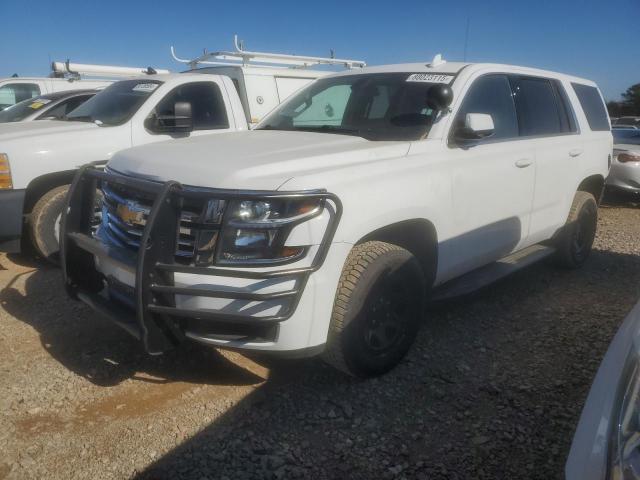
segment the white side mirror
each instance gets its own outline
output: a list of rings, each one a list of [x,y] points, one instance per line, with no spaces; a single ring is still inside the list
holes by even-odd
[[[482,113],[466,113],[464,128],[467,134],[478,139],[488,137],[494,134],[495,130],[494,123],[491,115]]]

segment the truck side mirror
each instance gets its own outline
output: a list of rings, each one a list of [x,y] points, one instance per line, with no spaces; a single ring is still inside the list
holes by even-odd
[[[482,113],[466,113],[465,118],[464,125],[457,128],[454,133],[454,138],[456,142],[463,145],[476,142],[494,135],[495,131],[494,123],[491,115]]]
[[[157,133],[187,133],[193,131],[193,127],[192,106],[190,102],[175,102],[173,114],[155,114],[149,117],[144,125],[150,130]]]

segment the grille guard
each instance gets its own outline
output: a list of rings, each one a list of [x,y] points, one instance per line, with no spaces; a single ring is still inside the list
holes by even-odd
[[[61,221],[60,254],[65,286],[68,294],[104,314],[135,337],[142,341],[147,352],[154,354],[161,353],[173,347],[185,337],[185,332],[181,330],[179,319],[196,319],[211,327],[211,334],[215,334],[215,326],[228,328],[234,326],[273,325],[288,319],[295,311],[310,274],[319,269],[324,262],[342,213],[342,204],[336,195],[321,190],[288,192],[266,191],[250,191],[185,187],[173,180],[163,183],[129,177],[96,169],[93,165],[85,165],[78,171],[70,188]],[[185,197],[245,200],[271,198],[286,199],[303,197],[330,200],[335,208],[318,249],[309,266],[265,271],[247,269],[221,268],[176,264],[175,255],[182,201]],[[156,195],[148,217],[137,254],[108,246],[91,236],[91,227],[96,191],[102,181],[128,187]],[[174,286],[174,272],[260,280],[287,277],[294,279],[294,287],[290,290],[270,293],[237,292],[225,290],[206,290]],[[282,306],[276,315],[258,317],[210,310],[176,308],[175,295],[199,296],[239,300],[260,301],[288,298],[292,300],[288,308]],[[104,275],[96,269],[94,257],[105,258],[136,274],[134,291],[135,313],[106,298],[100,293],[105,289]],[[269,265],[257,265],[263,268]]]

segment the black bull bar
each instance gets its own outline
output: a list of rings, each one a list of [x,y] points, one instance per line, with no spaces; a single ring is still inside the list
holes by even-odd
[[[319,269],[325,260],[342,213],[342,204],[336,195],[321,190],[288,192],[266,191],[249,191],[185,187],[176,181],[158,182],[134,178],[97,169],[89,164],[78,171],[70,188],[61,221],[60,256],[66,290],[71,297],[82,301],[106,316],[142,342],[148,353],[161,353],[173,347],[185,337],[185,320],[194,319],[209,334],[242,331],[242,327],[273,326],[289,318],[295,310],[310,274]],[[184,198],[234,200],[289,199],[301,197],[323,199],[325,209],[329,199],[334,209],[318,249],[309,266],[303,267],[262,271],[243,269],[204,267],[176,263],[175,258],[182,206]],[[102,182],[132,188],[143,193],[156,195],[143,231],[137,254],[122,248],[105,244],[93,236],[92,229],[95,213],[96,192]],[[283,278],[295,280],[292,289],[271,293],[177,287],[174,283],[174,272],[259,280]],[[197,296],[250,301],[263,301],[289,298],[288,307],[281,307],[274,316],[254,316],[207,309],[188,309],[176,307],[175,295]],[[135,310],[127,308],[103,295],[105,288],[105,276],[97,270],[94,257],[105,258],[135,275],[133,294]],[[189,331],[189,336],[198,338],[198,334]]]

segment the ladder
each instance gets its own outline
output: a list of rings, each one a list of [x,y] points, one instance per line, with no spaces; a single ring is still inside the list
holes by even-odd
[[[128,77],[155,74],[164,74],[171,73],[167,69],[155,69],[151,67],[141,68],[143,67],[126,67],[102,65],[97,65],[72,63],[68,60],[64,62],[52,62],[51,67],[52,70],[51,77],[58,78],[64,78],[79,79],[83,76],[102,77]]]
[[[204,52],[201,56],[191,59],[186,59],[180,58],[176,55],[174,47],[171,45],[171,55],[177,62],[189,65],[190,69],[195,69],[199,65],[236,66],[260,66],[264,67],[277,66],[286,66],[290,68],[306,68],[318,65],[339,65],[349,69],[366,66],[365,62],[360,60],[340,59],[333,57],[333,50],[330,57],[323,57],[303,56],[287,54],[248,51],[244,49],[236,34],[234,40],[235,51],[226,51]]]

